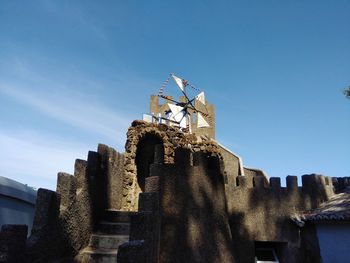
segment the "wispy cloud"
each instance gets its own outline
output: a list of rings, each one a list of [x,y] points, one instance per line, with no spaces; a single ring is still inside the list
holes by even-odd
[[[53,76],[43,69],[39,69],[21,59],[14,58],[8,62],[8,68],[4,66],[5,62],[0,62],[0,66],[4,69],[1,74],[0,83],[0,101],[7,97],[16,102],[10,105],[9,113],[18,111],[18,103],[32,110],[28,114],[28,118],[35,118],[35,112],[41,113],[37,115],[49,117],[44,121],[45,125],[50,122],[73,128],[74,134],[67,136],[60,130],[52,131],[43,130],[31,125],[21,127],[20,131],[0,116],[0,143],[2,150],[0,154],[0,175],[11,178],[35,187],[43,187],[55,190],[57,172],[62,171],[73,173],[74,163],[75,158],[86,159],[88,150],[96,150],[98,142],[105,143],[123,152],[128,126],[133,118],[126,113],[103,103],[103,97],[97,92],[102,92],[104,86],[97,80],[80,75],[72,82],[63,78],[65,71],[59,72],[58,77]],[[118,106],[118,97],[116,102]]]
[[[51,117],[57,119],[75,127],[77,127],[86,131],[100,134],[106,137],[110,140],[115,141],[120,145],[122,145],[125,139],[123,134],[130,123],[130,119],[109,109],[97,104],[90,103],[87,101],[80,101],[79,98],[74,100],[68,97],[39,93],[35,90],[24,90],[12,85],[0,83],[0,92],[5,95],[9,96],[19,102],[34,108]]]
[[[108,142],[112,142],[119,147],[123,147],[125,140],[125,133],[132,119],[131,115],[118,109],[109,107],[104,104],[96,93],[99,90],[95,87],[102,86],[98,81],[87,78],[78,77],[72,85],[79,83],[79,87],[69,87],[65,81],[53,78],[46,78],[36,70],[33,70],[21,60],[15,59],[11,71],[16,73],[17,79],[9,78],[0,80],[0,95],[7,96],[20,103],[39,111],[49,117],[62,122],[66,124],[82,130],[82,132],[99,135],[99,137],[105,138]],[[92,86],[94,90],[90,95],[82,91],[84,85]]]
[[[57,172],[62,171],[73,173],[74,165],[74,160],[78,158],[82,159],[86,159],[88,148],[89,146],[72,141],[68,141],[64,138],[54,137],[49,135],[28,130],[8,133],[0,131],[0,144],[2,148],[0,152],[1,165],[0,166],[0,175],[13,179],[37,188],[42,187],[54,190],[56,185]]]

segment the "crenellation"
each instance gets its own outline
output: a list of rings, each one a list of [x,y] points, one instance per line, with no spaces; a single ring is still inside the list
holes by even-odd
[[[260,176],[257,176],[253,177],[253,187],[258,190],[261,189],[265,188],[265,178]]]
[[[245,176],[238,176],[236,179],[236,183],[237,187],[246,188],[254,186],[251,184],[250,186],[250,182],[252,181],[248,180],[249,178]]]
[[[61,240],[58,233],[59,221],[59,216],[60,198],[59,194],[54,191],[49,190],[40,188],[37,194],[36,207],[31,235],[27,241],[27,245],[26,248],[28,257],[37,260],[33,262],[48,262],[59,253],[62,245],[63,244],[55,242]]]
[[[350,186],[350,177],[344,177],[344,187],[346,187]]]
[[[281,188],[281,178],[277,177],[271,177],[269,180],[270,184],[269,185],[271,189],[276,190],[280,190]]]
[[[43,230],[48,227],[49,227],[50,223],[50,218],[57,216],[59,215],[60,198],[59,194],[54,191],[53,191],[46,189],[40,188],[37,193],[36,208],[33,225],[32,232],[32,234]]]
[[[320,187],[318,186],[322,185],[321,176],[319,175],[314,174],[311,174],[307,175],[303,175],[302,178],[302,187],[306,190],[314,191],[312,190],[316,188],[314,187]]]
[[[217,262],[252,262],[254,254],[254,242],[268,242],[288,244],[287,251],[305,251],[300,242],[302,229],[290,222],[291,215],[317,208],[320,203],[327,200],[334,194],[334,190],[341,191],[350,184],[350,178],[333,178],[315,174],[302,176],[302,186],[298,188],[298,176],[286,176],[286,187],[281,187],[281,178],[277,177],[268,178],[263,170],[252,168],[244,168],[240,158],[223,149],[215,141],[202,136],[187,135],[170,126],[150,124],[136,120],[129,129],[125,155],[107,146],[99,143],[97,152],[89,151],[87,161],[76,159],[75,164],[74,176],[66,173],[58,173],[56,192],[43,189],[39,189],[33,230],[27,246],[31,251],[30,258],[40,258],[41,262],[54,262],[64,255],[71,259],[88,246],[90,237],[102,230],[97,227],[105,220],[105,211],[130,215],[123,225],[130,223],[130,240],[119,247],[118,262]],[[296,262],[303,262],[298,255]],[[104,222],[113,224],[118,222]]]
[[[298,177],[296,176],[290,176],[290,175],[286,177],[286,185],[289,192],[293,192],[298,191]]]
[[[66,209],[71,203],[75,201],[77,189],[77,180],[75,176],[66,173],[60,172],[57,176],[57,185],[56,192],[60,195],[61,199],[61,208],[59,209]]]
[[[121,201],[123,197],[122,192],[122,184],[125,170],[124,167],[124,154],[118,153],[115,149],[99,143],[98,148],[98,152],[100,156],[101,162],[100,166],[101,172],[104,176],[104,178],[101,178],[103,182],[102,183],[107,194],[106,199],[107,197],[107,205],[109,209],[121,209],[122,205],[122,201]]]
[[[86,184],[86,177],[87,161],[85,160],[77,159],[75,160],[74,169],[74,176],[76,177],[77,183],[77,189],[79,189],[83,188]]]
[[[88,153],[87,166],[87,174],[90,180],[97,180],[98,170],[100,166],[100,156],[97,152],[93,151],[89,151]]]

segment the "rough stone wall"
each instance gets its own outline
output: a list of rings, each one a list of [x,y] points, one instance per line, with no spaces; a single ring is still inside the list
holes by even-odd
[[[2,225],[0,233],[0,263],[12,263],[25,262],[26,258],[25,252],[25,248],[28,226],[26,225]]]
[[[89,152],[87,161],[81,160],[76,160],[74,175],[63,173],[58,174],[56,192],[39,188],[33,227],[31,235],[28,240],[26,248],[29,262],[51,262],[57,260],[62,260],[59,262],[70,262],[88,243],[91,234],[96,228],[97,223],[101,220],[103,213],[106,208],[120,208],[122,203],[121,196],[121,188],[124,169],[124,157],[113,149],[104,145],[98,145],[98,152]]]
[[[175,161],[171,164],[156,163],[151,166],[150,177],[146,178],[146,185],[145,192],[140,194],[140,201],[139,211],[132,220],[130,242],[121,248],[118,258],[119,262],[225,262],[234,262],[232,254],[232,240],[229,225],[224,187],[223,164],[220,157],[213,153],[197,151],[193,153],[188,149],[179,149],[175,150]]]
[[[123,197],[122,193],[123,191],[124,165],[124,154],[118,153],[115,149],[99,143],[98,148],[98,152],[101,157],[101,164],[102,174],[104,174],[106,178],[105,181],[105,185],[107,204],[106,203],[107,208],[120,210],[122,207],[122,201]]]
[[[251,178],[244,176],[238,176],[238,185],[232,188],[230,192],[226,192],[228,209],[230,218],[230,225],[233,238],[235,258],[242,263],[254,262],[254,241],[285,242],[286,246],[285,253],[281,258],[281,262],[305,262],[305,252],[311,250],[314,254],[307,256],[317,258],[319,252],[314,249],[310,249],[305,245],[301,245],[303,241],[301,230],[296,225],[291,222],[290,217],[295,214],[317,207],[322,202],[326,201],[334,194],[332,182],[331,178],[317,175],[303,175],[303,187],[298,187],[296,176],[287,176],[287,187],[281,187],[280,182],[280,178],[270,178],[270,185],[266,187],[265,178],[261,176],[254,177],[251,183]],[[311,247],[317,247],[317,240],[314,238],[306,242]]]
[[[56,192],[45,189],[39,189],[37,193],[36,207],[33,225],[30,237],[28,239],[26,245],[26,255],[28,262],[51,262],[55,258],[62,253],[64,244],[63,244],[60,232],[60,226],[58,217],[60,204],[60,196]]]
[[[169,164],[174,163],[175,150],[178,148],[187,148],[194,152],[201,151],[211,152],[220,154],[220,150],[218,146],[215,142],[204,136],[200,137],[193,134],[186,134],[182,132],[177,128],[162,124],[158,125],[141,121],[134,121],[129,129],[127,133],[127,139],[125,147],[126,150],[125,155],[125,174],[123,182],[123,202],[122,209],[127,210],[136,211],[138,204],[138,197],[141,190],[137,182],[137,169],[135,161],[138,145],[141,139],[150,134],[157,136],[163,141],[164,149],[164,163]]]
[[[160,198],[161,222],[160,255],[159,262],[234,262],[232,254],[232,239],[229,226],[224,185],[223,164],[218,156],[213,155],[209,153],[197,152],[193,153],[193,163],[191,163],[191,153],[188,151],[179,151],[174,165],[165,167],[155,165],[152,170],[153,174],[160,176]]]
[[[239,158],[225,154],[216,142],[206,137],[184,134],[174,127],[151,124],[141,121],[134,121],[127,134],[126,151],[124,155],[105,145],[98,145],[98,152],[89,152],[87,161],[76,159],[74,175],[59,172],[56,192],[39,188],[33,227],[31,235],[26,244],[26,256],[29,262],[71,262],[79,251],[87,245],[89,237],[100,220],[106,208],[139,211],[132,219],[130,237],[132,241],[120,247],[120,262],[234,262],[254,262],[254,242],[277,242],[281,244],[281,263],[310,262],[319,262],[319,250],[314,227],[300,228],[290,221],[291,216],[316,207],[334,194],[334,186],[338,192],[350,183],[349,178],[332,178],[316,175],[303,175],[302,187],[298,187],[297,177],[287,176],[287,187],[281,187],[280,178],[270,178],[268,185],[265,177],[259,170],[243,169],[246,175],[242,177],[242,165]],[[136,157],[140,141],[148,135],[157,136],[162,143],[161,147],[155,147],[154,163],[145,179],[144,193],[139,187],[137,177]],[[5,232],[1,231],[0,240],[4,240]],[[0,259],[3,254],[3,246],[0,246]],[[161,158],[158,149],[163,149]]]

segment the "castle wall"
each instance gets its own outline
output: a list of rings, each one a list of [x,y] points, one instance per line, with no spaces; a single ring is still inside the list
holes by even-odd
[[[228,211],[230,219],[230,225],[233,238],[235,256],[238,262],[254,262],[254,242],[259,241],[264,241],[284,243],[286,247],[286,254],[282,256],[282,262],[303,262],[308,246],[313,247],[317,246],[317,239],[312,240],[302,247],[301,245],[303,240],[299,229],[290,219],[291,215],[315,208],[334,194],[331,178],[317,175],[303,175],[303,187],[298,187],[296,176],[287,176],[287,187],[281,187],[280,178],[270,178],[270,185],[266,187],[265,178],[261,176],[251,178],[244,176],[237,177],[237,185],[226,192]],[[319,256],[317,251],[312,255],[308,255],[310,258]]]
[[[236,262],[244,263],[253,262],[256,245],[272,245],[277,249],[281,263],[311,262],[315,263],[320,261],[320,254],[315,229],[311,224],[301,228],[291,221],[291,216],[316,208],[321,203],[329,199],[334,193],[334,188],[339,191],[349,184],[349,178],[333,178],[316,175],[303,175],[302,186],[298,186],[297,177],[288,175],[286,187],[281,187],[280,178],[270,178],[268,182],[264,173],[258,169],[243,168],[240,158],[208,138],[183,133],[174,127],[146,123],[142,121],[134,121],[128,132],[125,154],[120,154],[108,146],[99,145],[97,152],[89,152],[87,160],[76,160],[74,175],[59,172],[57,182],[57,192],[39,188],[33,227],[26,245],[26,255],[30,262],[51,262],[55,260],[70,262],[88,243],[90,235],[97,230],[96,226],[101,220],[105,209],[113,209],[137,211],[131,220],[130,241],[120,247],[118,254],[118,262]],[[143,173],[144,184],[141,188],[138,180],[137,155],[141,153],[142,161],[146,155],[147,162],[139,162],[146,168]],[[148,136],[157,136],[157,146],[141,145],[142,140]],[[4,240],[13,229],[9,227],[0,232],[0,240]],[[15,232],[26,234],[20,226]],[[148,157],[154,150],[153,158]],[[4,254],[0,246],[0,256]],[[7,247],[14,245],[9,241]]]
[[[212,152],[220,154],[217,144],[213,141],[205,137],[199,137],[193,134],[186,134],[180,131],[178,128],[162,124],[154,124],[141,121],[134,121],[128,131],[127,136],[127,141],[125,147],[126,150],[125,155],[125,170],[123,182],[123,199],[122,210],[137,211],[138,207],[138,199],[139,195],[142,191],[141,187],[138,185],[137,176],[136,155],[139,144],[145,136],[150,135],[156,136],[163,142],[164,150],[164,163],[169,164],[174,163],[175,151],[178,148],[187,148],[192,150],[193,152],[202,151]]]
[[[100,222],[106,208],[117,209],[122,205],[122,185],[124,170],[124,156],[118,153],[112,148],[99,144],[97,152],[89,151],[87,161],[76,159],[75,165],[74,175],[63,173],[58,173],[57,180],[57,187],[56,192],[44,189],[39,189],[36,203],[36,207],[32,232],[27,242],[27,254],[29,262],[49,262],[57,259],[69,262],[88,244],[90,236],[96,229],[96,225]]]
[[[102,172],[105,176],[105,185],[104,187],[106,191],[107,196],[106,197],[106,205],[108,209],[114,209],[119,210],[122,208],[123,194],[123,181],[125,169],[124,168],[124,160],[125,162],[124,154],[118,153],[115,149],[99,143],[97,152],[101,155],[101,166]]]
[[[232,255],[232,238],[230,233],[228,217],[226,206],[224,186],[223,167],[219,157],[212,154],[199,151],[192,154],[189,149],[176,149],[175,163],[171,164],[154,163],[151,167],[150,177],[147,178],[145,192],[140,194],[140,201],[139,210],[131,224],[131,231],[130,242],[121,248],[118,259],[122,262],[235,262]]]
[[[160,258],[160,262],[234,262],[231,252],[232,244],[228,221],[225,199],[223,175],[220,170],[220,163],[218,158],[210,156],[207,153],[197,152],[193,154],[193,165],[191,165],[191,159],[189,151],[180,151],[177,159],[173,167],[166,167],[166,174],[162,167],[157,166],[153,167],[152,173],[160,176],[160,208],[162,216],[161,221]]]

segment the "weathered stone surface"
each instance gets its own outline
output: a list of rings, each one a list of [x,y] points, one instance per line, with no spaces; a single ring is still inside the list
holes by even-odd
[[[62,243],[59,219],[60,196],[56,192],[45,189],[39,189],[37,194],[36,207],[33,225],[31,235],[27,241],[26,247],[27,255],[29,262],[48,262],[52,260],[62,253],[65,245]]]
[[[26,225],[2,225],[0,233],[0,263],[12,263],[25,262],[26,258],[25,252],[25,248],[28,226]]]
[[[281,187],[280,178],[271,178],[269,183],[263,171],[251,168],[244,168],[240,158],[207,137],[184,134],[174,127],[151,124],[136,120],[128,130],[125,154],[119,154],[113,148],[100,144],[97,152],[89,152],[88,161],[76,160],[74,176],[59,172],[56,192],[39,188],[37,206],[32,233],[26,244],[28,262],[70,262],[75,258],[76,262],[116,261],[118,253],[118,262],[254,262],[254,249],[257,242],[273,242],[279,251],[283,263],[310,262],[319,262],[319,252],[315,230],[307,226],[301,230],[291,222],[290,215],[314,208],[334,194],[333,183],[337,192],[350,184],[349,178],[330,178],[317,175],[303,175],[303,187],[298,186],[296,177],[287,177],[287,187]],[[131,219],[130,234],[131,241],[119,246],[122,242],[127,241]],[[4,250],[0,244],[0,259]]]
[[[119,153],[112,148],[102,144],[99,144],[98,148],[98,152],[101,156],[102,175],[103,173],[106,176],[105,181],[105,186],[104,186],[107,196],[107,207],[110,209],[121,209],[122,205],[122,201],[123,197],[122,196],[123,178],[126,170],[129,170],[125,167],[124,169],[124,155]]]
[[[180,131],[178,128],[166,125],[158,125],[141,121],[134,121],[129,129],[127,133],[127,141],[125,146],[126,150],[125,157],[125,171],[126,171],[123,184],[123,188],[128,193],[126,198],[124,201],[122,209],[136,211],[138,202],[137,201],[139,192],[141,194],[142,189],[138,187],[137,178],[137,166],[134,159],[137,158],[137,150],[142,139],[151,135],[157,137],[162,142],[164,149],[163,163],[174,163],[176,149],[182,149],[186,148],[193,152],[202,151],[220,156],[220,148],[215,142],[207,137],[202,137],[199,141],[198,137],[193,134],[186,134]]]

